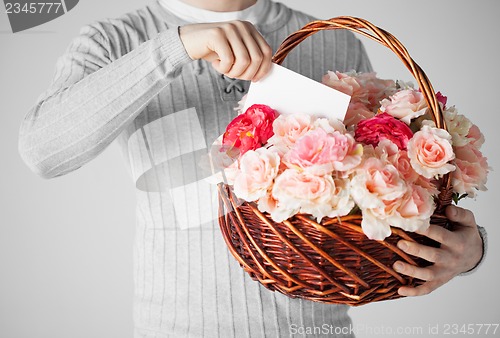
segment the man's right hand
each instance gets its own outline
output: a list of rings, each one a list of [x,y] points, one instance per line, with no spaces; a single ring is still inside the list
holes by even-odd
[[[262,79],[271,68],[272,49],[262,36],[250,22],[242,21],[232,21],[228,22],[201,24],[192,24],[180,27],[180,37],[188,54],[193,60],[202,59],[211,62],[213,67],[220,73],[232,78],[255,81]]]

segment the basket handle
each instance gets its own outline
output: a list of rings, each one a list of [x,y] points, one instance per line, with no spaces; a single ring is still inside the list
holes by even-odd
[[[325,30],[346,29],[358,33],[375,41],[388,48],[397,55],[416,80],[432,114],[431,114],[437,128],[447,129],[443,116],[442,110],[437,98],[436,94],[427,76],[417,63],[413,60],[408,52],[401,42],[390,33],[374,25],[368,21],[360,18],[345,16],[341,16],[327,20],[319,20],[310,22],[301,29],[288,36],[282,43],[271,60],[275,63],[281,65],[288,53],[304,40],[308,37],[320,31]],[[451,180],[448,173],[443,177],[438,200],[438,204],[436,210],[438,214],[444,213],[444,208],[452,202],[452,195]]]

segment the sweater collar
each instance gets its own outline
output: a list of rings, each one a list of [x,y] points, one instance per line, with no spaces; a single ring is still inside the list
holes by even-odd
[[[263,19],[265,18],[265,13],[269,11],[269,0],[257,0],[256,3],[245,9],[237,11],[227,12],[218,12],[202,9],[188,4],[180,0],[158,0],[159,3],[168,11],[172,13],[176,16],[192,23],[200,23],[221,22],[235,20],[245,20],[257,24]]]
[[[291,10],[287,7],[280,3],[276,3],[270,0],[268,6],[275,6],[276,11],[268,11],[271,12],[275,12],[276,13],[275,17],[271,18],[267,18],[257,25],[256,26],[261,34],[266,34],[277,30],[284,26],[288,21],[291,14]],[[170,12],[165,9],[157,0],[153,0],[150,6],[153,12],[157,13],[164,18],[166,22],[172,24],[176,26],[180,26],[188,24],[192,24],[191,23],[174,15]]]

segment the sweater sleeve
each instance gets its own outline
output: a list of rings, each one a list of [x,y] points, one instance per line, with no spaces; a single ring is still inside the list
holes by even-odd
[[[118,46],[111,45],[103,27],[98,25],[91,25],[83,27],[78,37],[73,40],[65,53],[57,62],[55,76],[51,85],[38,99],[36,104],[26,115],[20,125],[18,146],[20,155],[30,169],[43,178],[52,178],[63,175],[79,168],[102,152],[160,91],[179,75],[183,65],[193,61],[187,54],[179,36],[177,27],[166,30],[124,55],[113,60],[113,52]]]

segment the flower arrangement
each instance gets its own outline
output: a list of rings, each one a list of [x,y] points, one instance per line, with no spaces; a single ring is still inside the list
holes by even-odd
[[[284,116],[267,105],[253,105],[234,119],[219,140],[218,157],[222,158],[224,178],[233,188],[235,195],[244,201],[255,202],[260,211],[268,213],[275,222],[281,222],[297,214],[308,214],[320,221],[325,217],[341,217],[349,214],[362,213],[362,231],[371,239],[382,240],[391,234],[390,225],[411,232],[426,230],[436,207],[435,203],[441,178],[446,174],[450,174],[455,202],[466,196],[473,198],[478,190],[485,190],[489,168],[487,160],[480,151],[484,138],[478,127],[463,115],[459,114],[454,106],[447,107],[447,98],[438,92],[437,96],[448,130],[437,128],[428,113],[427,104],[421,92],[410,84],[380,79],[374,73],[328,72],[323,78],[324,84],[352,96],[344,121],[334,120],[299,113]]]

